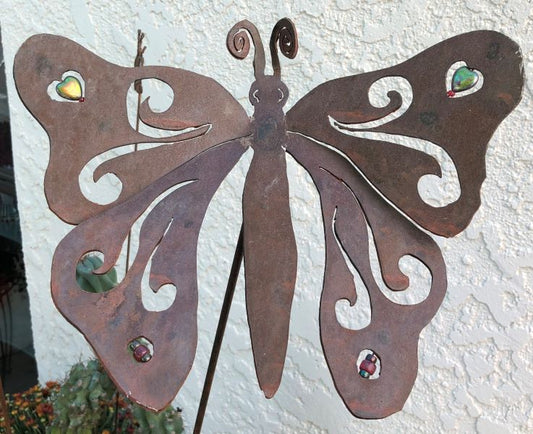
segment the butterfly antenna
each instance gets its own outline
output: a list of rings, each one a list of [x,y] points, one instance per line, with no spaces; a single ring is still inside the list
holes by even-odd
[[[276,45],[278,46],[281,53],[286,57],[291,59],[295,58],[298,50],[298,41],[296,29],[292,21],[286,17],[277,22],[272,32],[270,43],[270,49],[274,74],[274,76],[281,78],[281,69]]]
[[[144,53],[146,49],[146,46],[143,46],[143,42],[145,35],[140,29],[138,29],[137,36],[137,53],[134,62],[134,67],[140,67],[144,66]],[[137,96],[136,121],[135,131],[139,133],[140,125],[140,114],[141,100],[143,91],[142,80],[139,79],[134,81],[134,88],[138,95]],[[126,258],[125,271],[127,274],[130,264],[131,238],[131,231],[129,231],[127,239]],[[134,152],[138,151],[138,145],[136,142],[134,145]]]
[[[247,20],[243,20],[234,25],[228,33],[226,43],[229,51],[236,59],[243,59],[247,57],[250,49],[250,36],[255,49],[253,65],[254,65],[254,72],[256,79],[264,76],[265,70],[265,53],[259,33],[255,25]]]
[[[134,62],[134,67],[139,67],[144,66],[144,58],[143,56],[147,46],[142,46],[145,35],[139,28],[137,36],[137,53]],[[136,80],[134,86],[135,89],[139,95],[143,92],[141,80]]]

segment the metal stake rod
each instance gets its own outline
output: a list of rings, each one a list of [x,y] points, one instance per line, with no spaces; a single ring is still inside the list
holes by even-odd
[[[240,232],[227,285],[225,296],[222,307],[215,337],[201,397],[193,433],[200,434],[213,380],[223,338],[236,285],[243,257],[243,226],[241,225]]]

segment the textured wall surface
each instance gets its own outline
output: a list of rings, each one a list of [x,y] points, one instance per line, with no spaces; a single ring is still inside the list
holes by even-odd
[[[67,36],[115,64],[131,65],[135,55],[137,27],[147,32],[145,64],[178,66],[211,76],[228,89],[250,111],[247,95],[252,76],[251,59],[239,63],[226,52],[224,37],[233,24],[246,17],[256,24],[266,40],[276,20],[286,15],[294,20],[299,32],[301,49],[295,60],[282,59],[283,77],[291,92],[287,108],[321,82],[338,77],[384,68],[400,62],[447,37],[475,29],[497,29],[517,41],[522,48],[527,80],[521,105],[502,123],[490,143],[487,155],[487,177],[482,190],[482,205],[467,230],[453,239],[438,239],[448,267],[448,293],[436,317],[420,336],[418,378],[403,411],[381,421],[356,420],[348,413],[334,388],[319,344],[318,305],[324,262],[323,233],[318,195],[305,171],[293,161],[289,161],[291,204],[299,253],[298,276],[286,365],[281,386],[273,400],[265,400],[256,383],[245,312],[242,274],[234,302],[205,421],[205,432],[323,433],[374,432],[461,432],[504,433],[533,431],[533,358],[532,245],[533,231],[532,208],[533,78],[533,8],[528,0],[480,0],[472,2],[421,0],[371,0],[273,1],[268,6],[252,1],[221,1],[137,2],[1,0],[1,26],[7,72],[11,70],[16,49],[32,34],[44,32]],[[8,88],[12,125],[16,176],[36,352],[40,381],[61,377],[75,361],[91,357],[91,350],[81,335],[55,311],[49,292],[50,266],[54,248],[70,228],[47,209],[42,182],[49,155],[47,134],[22,106],[8,72]],[[240,198],[248,154],[223,184],[209,208],[199,240],[199,345],[193,370],[174,402],[184,409],[184,417],[189,430],[193,424],[230,263],[240,223]],[[454,195],[453,191],[428,186],[428,195]]]

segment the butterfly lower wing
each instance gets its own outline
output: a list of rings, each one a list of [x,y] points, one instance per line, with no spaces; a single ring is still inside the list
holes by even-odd
[[[45,178],[45,191],[50,208],[61,218],[69,223],[76,224],[134,195],[163,175],[209,147],[249,134],[248,116],[238,102],[221,86],[210,78],[177,68],[161,67],[147,67],[125,68],[109,63],[74,42],[62,37],[50,35],[37,35],[28,39],[20,48],[15,58],[14,73],[17,89],[23,102],[48,133],[51,143],[50,159]],[[128,120],[127,95],[136,80],[153,78],[169,85],[174,94],[174,101],[164,113],[153,113],[146,102],[141,105],[140,115],[144,124],[163,130],[170,130],[176,133],[168,137],[157,138],[136,132]],[[122,184],[120,195],[111,204],[103,205],[87,199],[81,191],[78,179],[83,168],[96,157],[120,147],[127,154],[108,159],[93,172],[95,180],[108,173],[116,175]],[[85,102],[74,102],[66,98],[52,98],[54,83],[67,78],[62,76],[72,71],[79,74],[84,82],[82,93]],[[133,152],[133,144],[159,144],[154,148]]]
[[[172,400],[188,374],[194,358],[197,338],[197,294],[196,253],[199,230],[208,205],[217,188],[247,148],[239,139],[213,148],[206,151],[165,175],[126,201],[85,221],[72,230],[60,243],[54,256],[52,270],[52,292],[55,304],[65,317],[85,335],[117,386],[129,397],[147,408],[161,410]],[[139,247],[132,265],[119,285],[106,293],[89,293],[80,289],[75,278],[75,271],[78,260],[87,253],[95,250],[104,254],[104,263],[98,272],[105,272],[114,265],[132,225],[151,204],[156,205],[148,214],[140,230]],[[167,283],[176,286],[176,296],[170,308],[159,312],[149,311],[143,305],[141,290],[143,274],[149,269],[149,284],[154,293]],[[128,347],[137,338],[146,339],[153,345],[153,357],[146,363],[138,362]]]
[[[495,129],[520,101],[523,82],[523,67],[519,47],[511,40],[500,33],[489,31],[476,31],[451,38],[428,49],[402,64],[379,71],[333,80],[320,85],[299,101],[287,114],[288,129],[306,135],[336,148],[346,155],[381,193],[420,225],[439,235],[450,236],[457,234],[467,226],[480,203],[480,189],[485,176],[485,153],[487,144]],[[422,151],[401,145],[397,138],[421,138],[430,144],[436,144],[448,154],[455,166],[461,191],[458,199],[444,206],[432,206],[422,200],[418,192],[418,182],[423,175],[442,175],[436,159]],[[483,74],[483,84],[477,92],[461,97],[448,97],[445,79],[451,66],[459,60]],[[375,107],[370,103],[368,93],[373,84],[386,77],[400,77],[408,82],[412,90],[412,101],[409,105],[397,91],[388,92],[389,104],[384,107]],[[394,115],[407,105],[406,111],[394,120]]]
[[[302,136],[291,134],[287,150],[310,174],[320,194],[326,241],[326,267],[320,307],[320,331],[323,348],[336,388],[350,411],[359,418],[382,418],[400,410],[407,399],[417,374],[417,350],[419,334],[440,306],[446,290],[446,275],[445,266],[439,249],[432,239],[386,203],[344,157]],[[383,279],[388,286],[396,290],[405,290],[409,285],[409,279],[399,269],[398,262],[404,255],[410,255],[421,261],[431,271],[432,279],[429,295],[421,302],[413,305],[399,305],[389,300],[380,290],[372,273],[369,258],[368,224],[375,242]],[[336,302],[344,299],[357,306],[357,292],[366,289],[355,287],[354,276],[348,267],[345,255],[360,275],[369,295],[371,307],[371,323],[360,330],[347,329],[340,324],[336,315]],[[358,373],[357,358],[364,349],[372,350],[379,358],[381,365],[380,376],[375,379],[362,378]]]

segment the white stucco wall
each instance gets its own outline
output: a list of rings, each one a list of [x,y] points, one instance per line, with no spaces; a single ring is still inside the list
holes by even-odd
[[[16,176],[37,361],[40,381],[61,377],[73,362],[90,357],[92,352],[82,336],[57,313],[50,298],[49,284],[52,253],[69,228],[47,209],[42,180],[48,159],[48,141],[45,132],[19,102],[10,73],[14,54],[23,41],[32,34],[44,32],[68,36],[111,62],[130,66],[135,55],[137,27],[147,33],[146,65],[176,65],[214,78],[229,90],[248,110],[247,95],[252,78],[251,59],[239,63],[225,51],[225,35],[234,23],[246,17],[257,25],[266,42],[276,19],[286,16],[294,20],[299,32],[301,49],[295,61],[282,60],[283,78],[291,91],[288,108],[320,82],[341,76],[379,69],[401,62],[442,39],[474,29],[496,29],[518,41],[525,57],[526,83],[522,103],[500,126],[490,143],[487,155],[487,179],[483,185],[481,207],[467,230],[453,239],[438,239],[449,270],[448,294],[432,323],[423,331],[419,347],[420,368],[416,383],[403,411],[381,421],[359,421],[349,414],[335,390],[320,348],[318,329],[318,303],[325,259],[318,195],[304,171],[293,162],[289,163],[293,215],[299,251],[298,277],[287,360],[282,385],[273,400],[265,400],[256,383],[245,314],[242,274],[235,298],[204,425],[206,432],[248,433],[449,432],[511,433],[533,431],[533,361],[532,243],[532,186],[533,100],[533,8],[528,0],[478,0],[474,2],[422,0],[372,0],[274,1],[269,3],[222,1],[137,2],[0,0],[2,34],[8,82]],[[182,407],[189,432],[194,420],[240,220],[240,192],[246,167],[244,160],[223,185],[211,205],[200,236],[198,277],[200,286],[199,343],[194,368],[174,403]]]

